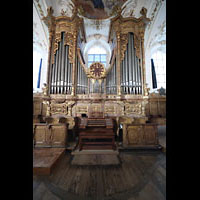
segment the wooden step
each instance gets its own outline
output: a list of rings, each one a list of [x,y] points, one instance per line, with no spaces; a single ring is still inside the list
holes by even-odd
[[[33,151],[33,175],[50,175],[52,171],[60,159],[61,159],[65,152],[65,148],[34,148]]]

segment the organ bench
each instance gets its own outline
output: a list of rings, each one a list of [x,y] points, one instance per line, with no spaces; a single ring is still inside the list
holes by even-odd
[[[111,149],[115,150],[116,149],[115,140],[115,135],[113,127],[113,123],[112,119],[95,118],[91,119],[85,118],[81,118],[81,122],[79,125],[79,141],[78,146],[79,144],[79,150],[86,149]]]

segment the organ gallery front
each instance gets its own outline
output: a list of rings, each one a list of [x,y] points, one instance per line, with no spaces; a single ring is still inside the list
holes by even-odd
[[[132,146],[146,146],[153,147],[158,146],[157,125],[157,121],[151,122],[151,117],[158,117],[162,121],[165,117],[165,97],[153,95],[150,95],[146,82],[144,38],[145,29],[150,20],[146,15],[147,11],[144,7],[140,10],[141,18],[129,17],[124,19],[119,8],[117,15],[111,19],[110,24],[108,42],[112,48],[111,49],[112,54],[109,62],[109,66],[105,67],[101,62],[94,62],[88,68],[82,50],[82,46],[87,44],[83,18],[80,17],[74,8],[72,17],[62,16],[54,17],[52,8],[50,6],[47,17],[42,18],[48,27],[49,33],[49,48],[47,78],[47,83],[43,90],[43,94],[36,94],[34,97],[34,128],[37,128],[37,124],[43,122],[49,123],[47,119],[52,119],[51,124],[55,125],[60,123],[60,118],[65,119],[65,123],[68,124],[68,130],[76,131],[76,118],[81,119],[85,117],[89,119],[112,119],[116,124],[115,134],[119,136],[119,130],[123,129],[122,144],[123,147]]]

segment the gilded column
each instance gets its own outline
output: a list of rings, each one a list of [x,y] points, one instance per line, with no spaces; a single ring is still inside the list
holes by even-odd
[[[117,95],[121,95],[121,90],[120,81],[121,83],[120,78],[120,61],[121,63],[120,58],[120,32],[117,32],[117,48],[116,61],[117,61],[116,65],[117,79]]]

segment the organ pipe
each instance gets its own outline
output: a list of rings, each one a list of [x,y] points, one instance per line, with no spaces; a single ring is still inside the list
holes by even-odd
[[[58,48],[56,56],[56,60],[55,73],[55,81],[54,94],[58,93],[57,92],[57,81],[58,67],[59,53],[60,53],[59,49],[59,45],[58,43]]]
[[[128,75],[129,77],[129,93],[131,93],[132,86],[131,88],[132,84],[132,60],[131,45],[131,37],[130,39],[131,35],[129,34],[127,35],[129,36],[128,39],[129,39],[128,46],[128,61],[129,65],[128,63],[129,71]]]
[[[62,51],[61,56],[61,60],[60,75],[60,92],[62,95],[63,91],[63,85],[64,77],[63,79],[64,73],[63,71],[64,67],[64,34],[62,31],[61,39],[62,37],[61,44],[61,51],[62,49],[61,53]]]
[[[62,43],[60,41],[59,43],[59,47],[58,62],[57,77],[57,94],[59,94],[60,90],[59,91],[60,87],[60,71],[61,63],[62,49],[62,45],[61,47]]]
[[[67,69],[68,61],[67,57],[68,53],[68,45],[66,45],[65,48],[65,56],[67,56],[63,59],[65,60],[64,65],[64,94],[66,94],[67,90],[67,79],[68,67]]]
[[[121,84],[122,92],[125,94],[142,94],[141,70],[139,58],[136,55],[136,50],[134,46],[134,35],[133,33],[129,33],[128,36],[128,42],[127,47],[124,53],[124,58],[121,62],[121,75],[120,73],[121,79]]]
[[[53,94],[71,94],[72,77],[72,65],[69,61],[69,46],[64,44],[65,38],[65,34],[63,31],[61,34],[61,40],[62,41],[58,42],[58,49],[57,49],[55,54],[54,55],[54,63],[52,64],[51,75],[51,81],[50,79],[51,84],[50,93]]]

